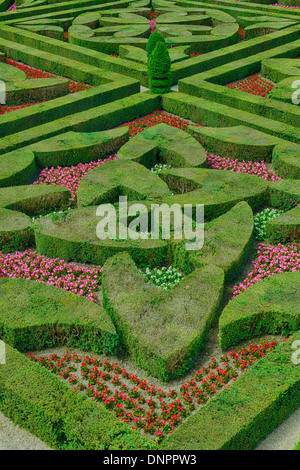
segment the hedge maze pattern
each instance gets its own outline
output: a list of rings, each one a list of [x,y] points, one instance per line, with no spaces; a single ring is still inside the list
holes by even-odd
[[[122,0],[118,1],[74,0],[70,1],[18,0],[13,8],[9,0],[0,0],[0,79],[6,84],[6,102],[0,118],[0,337],[6,344],[7,363],[0,366],[0,409],[56,449],[251,449],[300,405],[300,368],[291,361],[291,343],[299,338],[300,246],[300,111],[297,90],[300,86],[300,13],[295,0],[285,0],[286,9],[271,5],[271,1],[193,0]],[[64,345],[109,356],[124,353],[147,373],[171,387],[173,379],[184,380],[204,347],[210,326],[218,324],[220,349],[236,348],[240,342],[270,334],[289,337],[241,377],[187,417],[172,433],[157,439],[131,426],[106,409],[67,387],[41,365],[31,361],[23,353]],[[115,202],[125,194],[131,202],[179,204],[205,204],[205,241],[202,250],[188,252],[183,241],[171,240],[99,240],[96,236],[96,206]],[[21,275],[17,261],[9,272],[8,262],[31,250],[56,262],[102,267],[100,297],[85,294],[82,286],[75,295],[40,277]],[[284,250],[293,250],[293,264],[270,270],[269,276],[228,300],[228,290],[238,281],[253,254],[255,218],[264,208],[280,209],[279,217],[266,221],[266,241]],[[147,41],[153,32],[162,34],[171,61],[170,92],[153,94],[149,89]],[[152,268],[173,265],[185,276],[172,290],[161,291],[142,276],[140,268]],[[163,117],[156,126],[143,128],[141,118],[152,114]],[[53,175],[63,168],[71,182],[58,184]],[[252,86],[250,78],[264,86],[258,93]],[[184,123],[184,127],[170,125],[169,118]],[[150,170],[158,164],[165,165],[159,173]],[[70,186],[78,171],[79,176],[74,191]]]

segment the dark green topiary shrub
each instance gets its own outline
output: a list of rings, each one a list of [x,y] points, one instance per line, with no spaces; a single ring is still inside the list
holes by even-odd
[[[168,50],[164,42],[158,42],[154,50],[151,54],[148,60],[148,70],[150,86],[150,91],[156,93],[166,93],[170,91],[171,87],[171,62]]]
[[[148,57],[149,58],[151,54],[154,50],[158,42],[162,42],[165,43],[165,39],[164,38],[160,33],[155,32],[151,34],[147,42],[146,49]]]

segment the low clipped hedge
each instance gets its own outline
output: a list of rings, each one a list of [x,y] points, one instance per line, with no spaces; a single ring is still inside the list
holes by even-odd
[[[223,295],[224,273],[222,269],[212,266],[197,270],[188,276],[170,291],[166,292],[156,287],[141,274],[128,254],[124,253],[109,259],[104,265],[102,274],[103,304],[113,321],[115,325],[121,341],[129,355],[142,367],[153,375],[164,381],[183,375],[192,365],[200,350],[204,347],[206,335],[209,328],[215,320]]]
[[[266,236],[271,243],[277,243],[300,242],[300,203],[296,207],[284,213],[280,216],[278,218],[267,221],[266,226]]]
[[[220,347],[224,349],[231,347],[243,340],[250,339],[257,336],[262,336],[266,334],[282,334],[287,335],[291,332],[297,331],[300,326],[300,272],[286,272],[268,277],[250,287],[229,302],[221,314],[219,322],[219,333]]]
[[[291,179],[300,180],[300,161],[299,157],[300,151],[300,146],[284,144],[286,145],[282,145],[276,146],[273,152],[272,161],[272,165],[275,171],[278,176],[284,179]]]
[[[42,79],[26,80],[19,80],[9,84],[7,87],[6,96],[6,103],[10,106],[24,103],[55,99],[69,94],[69,83],[67,79],[55,78],[40,78]]]
[[[264,358],[259,360],[248,372],[243,374],[236,382],[217,395],[198,411],[187,418],[185,422],[164,440],[160,448],[167,451],[188,450],[249,450],[253,448],[300,406],[300,367],[294,364],[291,359],[292,350],[291,346],[294,340],[300,340],[300,334],[298,333],[282,344]]]
[[[120,147],[128,141],[129,137],[128,127],[122,127],[106,131],[81,133],[72,131],[47,139],[41,141],[26,148],[33,152],[38,166],[43,168],[48,167],[68,166],[86,163],[114,154]]]
[[[96,105],[91,102],[91,106],[87,109],[76,111],[69,110],[69,115],[61,117],[55,114],[56,110],[52,109],[50,115],[47,116],[46,122],[33,128],[30,128],[30,115],[35,113],[39,114],[40,107],[45,105],[45,109],[52,106],[54,101],[66,99],[66,97],[29,107],[9,113],[2,117],[0,125],[0,131],[7,135],[1,139],[0,146],[0,154],[4,154],[25,146],[33,144],[45,139],[70,131],[81,132],[96,132],[111,129],[140,116],[151,113],[157,109],[161,109],[160,96],[147,92],[137,93],[135,95],[104,104]],[[113,84],[108,84],[102,85],[106,88],[107,96],[111,97],[113,90],[118,84],[114,82]],[[91,94],[93,90],[85,90],[82,94]],[[12,128],[16,129],[15,134],[9,134]],[[119,82],[120,87],[123,87],[123,82]],[[81,95],[81,92],[72,95]],[[66,110],[65,105],[61,108]]]
[[[280,180],[278,181],[270,182],[268,192],[268,200],[269,206],[283,210],[287,211],[295,206],[300,203],[300,180]]]
[[[188,126],[188,132],[204,146],[206,150],[222,157],[227,157],[232,159],[236,158],[241,161],[270,161],[271,159],[272,151],[278,139],[246,126],[237,126],[221,128],[217,128]]]
[[[63,187],[50,185],[22,185],[20,186],[16,186],[0,188],[0,207],[17,211],[23,212],[29,216],[33,216],[45,213],[46,212],[58,210],[64,210],[68,207],[71,194],[69,190]]]
[[[78,206],[81,207],[111,203],[115,203],[118,199],[119,195],[126,196],[132,200],[140,200],[161,198],[169,194],[169,190],[166,184],[156,175],[141,165],[128,159],[112,160],[104,165],[101,165],[90,171],[83,177],[79,185],[77,195]]]
[[[244,174],[228,171],[199,168],[171,168],[160,173],[160,177],[167,183],[174,196],[167,196],[162,201],[169,204],[177,203],[182,205],[187,204],[204,204],[204,210],[205,220],[208,221],[221,215],[226,212],[239,202],[246,201],[253,210],[257,210],[265,204],[267,196],[268,183],[260,178],[252,175]]]
[[[245,126],[265,133],[278,138],[286,138],[295,143],[300,143],[300,132],[291,124],[274,120],[273,121],[272,116],[266,118],[264,114],[257,115],[257,110],[251,112],[247,102],[244,110],[237,109],[224,102],[222,93],[220,96],[220,102],[213,101],[211,96],[207,99],[180,92],[172,92],[161,95],[163,109],[166,111],[197,123],[204,123],[208,126],[213,127]],[[289,106],[284,103],[276,102],[282,109]],[[266,107],[265,101],[263,103],[262,114]],[[245,94],[235,90],[230,90],[243,95]],[[236,99],[232,101],[236,106]],[[246,97],[243,101],[249,101]],[[255,69],[253,73],[258,72]],[[202,78],[205,79],[205,73]]]
[[[35,158],[33,152],[22,149],[2,155],[0,155],[0,187],[5,187],[17,185],[26,185],[31,183],[34,179],[36,172]]]
[[[122,146],[118,152],[118,158],[129,159],[141,164],[148,168],[152,167],[157,163],[162,163],[178,167],[202,167],[206,166],[206,154],[204,148],[193,137],[182,130],[166,124],[160,123],[143,131],[129,140],[126,144]]]
[[[249,205],[245,201],[237,204],[229,211],[217,218],[205,224],[204,229],[204,246],[199,250],[187,251],[185,248],[185,242],[174,240],[172,245],[173,251],[173,265],[186,273],[190,273],[193,269],[213,264],[220,267],[224,270],[226,282],[236,278],[243,266],[249,254],[253,239],[253,213]]]
[[[100,218],[96,217],[96,206],[91,206],[83,208],[76,209],[63,214],[59,218],[46,217],[39,220],[34,227],[35,243],[39,253],[52,257],[58,257],[67,261],[73,261],[97,264],[102,266],[108,258],[120,252],[127,251],[138,265],[157,266],[162,264],[165,260],[169,258],[169,244],[167,240],[153,239],[137,240],[133,240],[129,238],[127,240],[113,239],[108,238],[104,240],[98,239],[96,231],[98,222],[100,222]]]
[[[31,361],[22,354],[6,344],[6,364],[0,366],[0,410],[17,424],[34,434],[54,449],[61,450],[126,450],[155,449],[155,443],[144,437],[119,420],[111,413],[103,407],[91,401],[85,395],[77,394],[50,372],[38,364]]]
[[[10,252],[18,250],[22,250],[30,246],[34,243],[33,226],[31,219],[26,215],[16,211],[12,211],[7,209],[0,208],[0,251],[4,253]]]
[[[120,347],[118,336],[110,319],[103,308],[85,298],[59,288],[30,280],[10,278],[0,278],[0,310],[2,314],[0,318],[0,338],[12,346],[22,351],[43,349],[59,345],[64,345],[80,347],[84,350],[90,350],[100,353],[114,354],[119,351]]]

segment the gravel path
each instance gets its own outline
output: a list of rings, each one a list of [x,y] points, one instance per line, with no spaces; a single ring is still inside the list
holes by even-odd
[[[293,450],[295,446],[300,440],[300,407],[298,410],[291,414],[289,418],[285,421],[262,441],[260,443],[255,450]]]
[[[23,429],[16,425],[0,412],[0,450],[51,450],[47,445],[36,437],[32,435],[27,431]]]

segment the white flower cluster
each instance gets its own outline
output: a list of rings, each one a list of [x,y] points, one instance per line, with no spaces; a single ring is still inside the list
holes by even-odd
[[[254,216],[254,234],[256,239],[260,241],[263,241],[266,237],[266,225],[267,221],[276,218],[280,216],[284,211],[270,208],[267,208],[262,211],[258,213]]]
[[[169,266],[170,267],[155,268],[153,269],[147,268],[144,270],[140,270],[141,273],[145,275],[145,277],[149,280],[155,285],[165,290],[168,290],[182,280],[183,276],[175,267]]]
[[[66,213],[66,211],[54,211],[44,215],[39,215],[36,217],[32,217],[32,221],[35,222],[41,219],[41,218],[50,217],[60,217],[58,216],[62,215]],[[67,210],[71,210],[70,206],[69,208],[68,206]]]
[[[171,168],[171,165],[163,164],[156,164],[152,169],[151,167],[151,171],[157,175],[163,171],[168,169]]]

